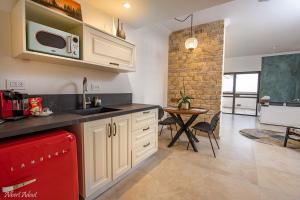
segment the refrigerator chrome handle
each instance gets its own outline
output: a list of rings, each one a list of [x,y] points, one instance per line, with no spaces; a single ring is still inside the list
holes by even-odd
[[[6,193],[9,192],[10,192],[23,187],[33,183],[36,182],[36,179],[31,179],[33,180],[25,181],[25,182],[10,186],[4,187],[2,187],[2,192]]]

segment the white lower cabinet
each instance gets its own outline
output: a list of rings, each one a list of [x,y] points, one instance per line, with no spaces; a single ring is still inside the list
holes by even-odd
[[[157,116],[157,110],[155,109],[150,111],[130,114],[104,119],[86,122],[72,128],[72,130],[77,136],[79,172],[79,179],[80,195],[85,199],[93,199],[115,184],[129,173],[132,167],[144,160],[157,151],[158,145],[158,131],[157,118],[153,120],[153,116]],[[132,121],[133,117],[136,121]],[[134,129],[131,127],[137,127]],[[144,120],[139,120],[140,118]]]
[[[156,124],[152,124],[147,127],[137,131],[133,132],[133,144],[134,144],[132,148],[132,165],[134,166],[138,164],[147,158],[158,150],[158,127]]]
[[[131,167],[131,135],[132,137],[131,130],[131,115],[123,115],[125,116],[116,117],[112,118],[113,131],[112,148],[112,157],[113,179],[116,179],[128,171]]]
[[[85,190],[84,192],[84,196],[88,196],[100,189],[104,186],[112,181],[112,167],[111,169],[112,163],[112,140],[111,133],[110,129],[111,119],[105,119],[84,123],[84,132],[83,136],[84,144],[83,148],[84,156],[84,172],[85,182],[84,186]]]
[[[132,125],[133,129],[132,138],[132,165],[134,166],[138,164],[147,158],[158,150],[158,110],[156,109],[152,109],[154,110],[149,110],[132,114]]]

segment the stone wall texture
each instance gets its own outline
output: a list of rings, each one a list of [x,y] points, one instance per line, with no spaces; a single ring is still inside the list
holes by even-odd
[[[193,97],[191,106],[205,108],[209,110],[209,114],[198,117],[197,121],[202,121],[204,120],[209,121],[214,114],[220,111],[221,103],[222,77],[223,72],[224,44],[224,20],[220,21],[216,21],[211,23],[194,26],[194,35],[198,40],[199,43],[197,48],[191,51],[185,48],[185,40],[190,36],[190,30],[189,28],[177,31],[172,33],[169,38],[169,53],[168,76],[168,106],[177,106],[177,101],[180,97],[180,90],[183,90],[183,81],[186,89],[186,94]],[[218,130],[216,132],[218,136]]]

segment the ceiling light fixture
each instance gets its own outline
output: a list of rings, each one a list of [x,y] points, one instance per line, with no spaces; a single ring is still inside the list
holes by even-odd
[[[131,8],[131,5],[127,0],[124,4],[123,2],[123,7],[127,9]]]
[[[191,18],[190,33],[190,37],[185,41],[185,45],[186,49],[192,50],[196,48],[197,48],[198,44],[198,42],[197,38],[194,37],[193,30],[193,14],[191,14],[184,19],[183,20],[176,18],[174,19],[180,22],[184,22],[189,18]]]

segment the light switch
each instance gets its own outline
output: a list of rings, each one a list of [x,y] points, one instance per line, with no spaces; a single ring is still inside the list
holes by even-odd
[[[24,80],[6,80],[6,89],[9,90],[24,90],[28,89],[26,87],[26,81]]]
[[[98,91],[98,93],[101,89],[100,82],[92,82],[91,85],[91,91]]]

